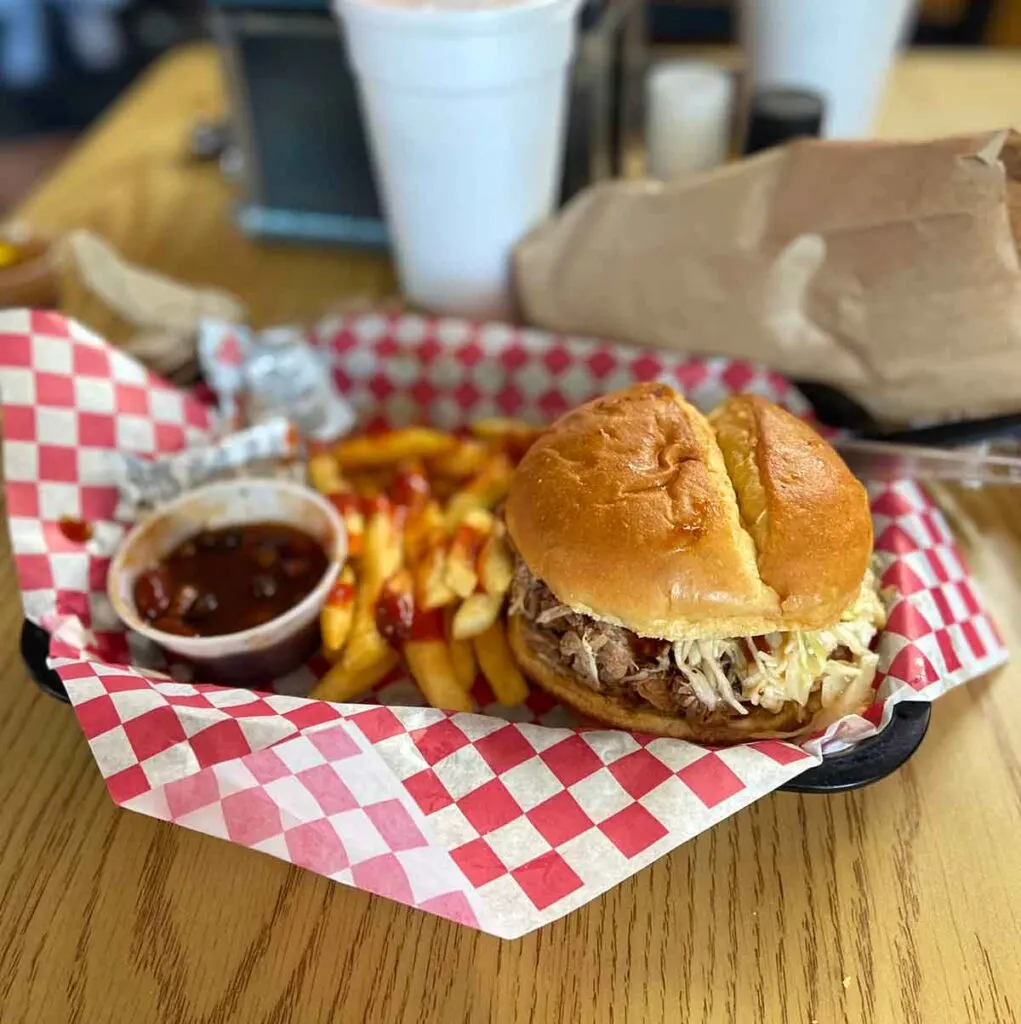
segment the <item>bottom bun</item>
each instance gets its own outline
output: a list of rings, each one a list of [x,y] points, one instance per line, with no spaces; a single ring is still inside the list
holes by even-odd
[[[508,629],[509,644],[520,667],[531,680],[562,702],[585,716],[620,729],[709,744],[728,744],[758,739],[795,737],[822,729],[843,716],[862,712],[872,702],[875,659],[871,658],[862,667],[861,673],[830,706],[822,708],[820,690],[813,692],[805,707],[791,701],[778,712],[752,706],[747,715],[708,720],[684,718],[664,712],[650,706],[629,706],[612,697],[596,692],[568,674],[556,670],[538,656],[526,638],[530,625],[522,615],[509,616]]]

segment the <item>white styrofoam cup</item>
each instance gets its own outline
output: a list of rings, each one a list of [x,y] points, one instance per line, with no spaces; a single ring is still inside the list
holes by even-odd
[[[510,257],[514,244],[553,211],[560,181],[568,75],[574,49],[577,0],[532,0],[482,7],[428,6],[358,0],[336,0],[359,90],[403,292],[409,301],[432,311],[481,318],[502,318],[511,314]]]

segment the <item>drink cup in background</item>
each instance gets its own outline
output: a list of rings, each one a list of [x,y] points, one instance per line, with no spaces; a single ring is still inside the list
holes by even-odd
[[[336,0],[359,90],[403,292],[409,301],[435,312],[482,318],[504,318],[511,315],[510,254],[518,240],[553,211],[559,187],[564,143],[568,70],[574,52],[577,0],[530,0],[471,7],[364,0]]]
[[[741,10],[741,35],[749,61],[753,88],[780,86],[807,89],[820,93],[825,102],[823,137],[852,138],[869,135],[883,87],[897,49],[917,7],[917,0],[743,0]]]

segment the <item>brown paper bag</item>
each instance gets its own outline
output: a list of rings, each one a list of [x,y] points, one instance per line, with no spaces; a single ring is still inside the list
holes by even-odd
[[[896,421],[1021,410],[1021,270],[1017,248],[1021,230],[1021,135],[1006,131],[921,143],[837,143],[806,140],[675,183],[613,182],[589,189],[520,244],[515,256],[519,294],[526,321],[545,328],[604,336],[676,351],[752,359],[797,379],[820,381],[841,388],[882,419]]]

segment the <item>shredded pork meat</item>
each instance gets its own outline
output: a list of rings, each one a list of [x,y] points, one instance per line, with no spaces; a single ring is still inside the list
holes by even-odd
[[[666,712],[706,718],[722,718],[747,714],[749,706],[760,705],[775,712],[792,700],[804,706],[813,690],[820,688],[823,705],[836,697],[850,679],[875,663],[869,645],[886,618],[871,573],[867,573],[858,598],[839,623],[828,631],[779,634],[733,639],[669,641],[644,638],[626,629],[570,610],[518,558],[511,594],[511,611],[520,612],[529,624],[529,640],[542,658],[559,671],[566,670],[592,689],[637,704],[647,704]]]

